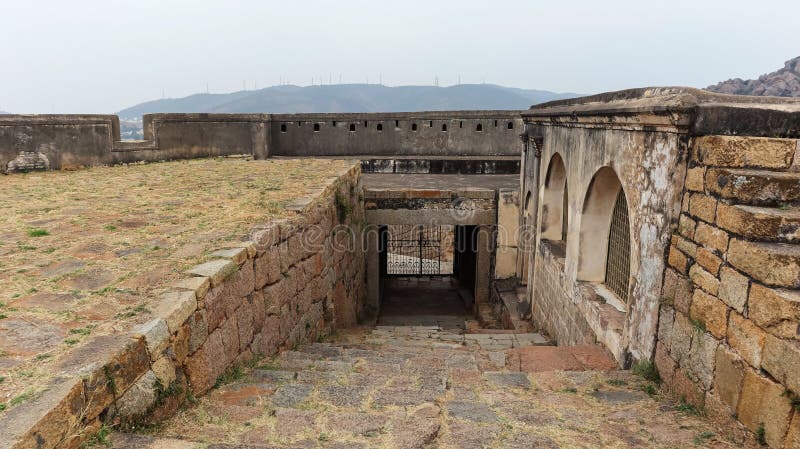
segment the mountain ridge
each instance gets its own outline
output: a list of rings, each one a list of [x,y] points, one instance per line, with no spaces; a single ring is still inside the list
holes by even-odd
[[[464,84],[446,87],[426,86],[402,86],[392,87],[375,84],[341,84],[335,85],[300,86],[290,85],[274,86],[258,90],[233,92],[225,94],[194,94],[186,97],[155,100],[138,104],[117,112],[122,120],[140,120],[143,114],[159,112],[255,113],[352,112],[410,112],[427,110],[526,109],[535,103],[579,96],[573,93],[559,93],[541,90],[521,89],[489,84]]]

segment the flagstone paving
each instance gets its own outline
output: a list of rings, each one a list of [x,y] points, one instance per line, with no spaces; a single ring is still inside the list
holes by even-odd
[[[113,434],[112,447],[119,449],[145,449],[390,448],[461,448],[680,448],[699,447],[720,448],[742,447],[726,441],[727,435],[690,410],[651,390],[657,387],[627,371],[616,370],[612,361],[597,347],[517,346],[519,342],[541,342],[539,335],[514,336],[504,349],[484,336],[472,337],[431,327],[380,327],[342,332],[332,342],[318,343],[283,353],[252,368],[230,383],[219,387],[147,435]],[[491,349],[482,347],[487,340]]]

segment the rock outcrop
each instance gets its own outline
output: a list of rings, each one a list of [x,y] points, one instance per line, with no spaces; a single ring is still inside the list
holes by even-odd
[[[766,96],[800,97],[800,56],[786,62],[784,68],[774,72],[760,76],[757,80],[743,80],[739,78],[731,79],[706,88],[709,91],[728,94],[743,95]]]

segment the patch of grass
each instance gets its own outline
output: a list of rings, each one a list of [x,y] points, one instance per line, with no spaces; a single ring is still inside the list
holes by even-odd
[[[43,353],[35,356],[35,360],[37,361],[41,361],[46,360],[52,358],[52,354]]]
[[[280,366],[270,363],[265,363],[257,366],[256,369],[263,370],[273,371],[280,370]]]
[[[235,365],[228,368],[222,375],[217,378],[213,388],[218,388],[223,385],[229,384],[235,382],[244,378],[245,374],[243,367],[240,365]]]
[[[643,359],[636,363],[633,367],[633,373],[647,380],[655,383],[660,384],[661,380],[660,376],[654,363],[649,360]]]
[[[652,397],[656,395],[657,391],[654,385],[650,383],[648,383],[640,385],[639,389],[647,394]]]
[[[709,440],[715,437],[715,433],[708,431],[704,431],[697,435],[694,439],[695,444],[701,445],[708,441]]]
[[[108,224],[104,226],[104,230],[109,231],[114,231],[118,228],[116,226],[109,224]]]
[[[702,333],[706,333],[706,327],[704,322],[700,320],[691,320],[691,323],[696,330]]]
[[[49,234],[50,233],[46,230],[41,228],[30,228],[26,230],[28,237],[35,237],[48,236]]]
[[[681,398],[680,402],[676,406],[676,410],[684,413],[697,416],[703,416],[703,411],[699,408],[692,404],[686,402],[685,398]]]
[[[183,387],[177,380],[171,381],[168,386],[164,386],[160,379],[157,379],[155,384],[156,392],[156,400],[153,409],[157,408],[164,404],[168,398],[180,396],[183,392]]]
[[[762,424],[757,428],[756,433],[756,438],[758,443],[763,446],[766,446],[767,444],[765,433],[765,428],[763,424]]]
[[[76,328],[70,329],[70,334],[77,335],[87,336],[91,334],[92,330],[97,326],[93,325],[88,325],[88,326],[80,328]]]
[[[80,340],[76,338],[69,338],[64,340],[64,343],[70,346],[71,346],[78,343]]]
[[[0,412],[5,411],[7,407],[7,404],[4,403],[0,403]]]
[[[89,437],[85,443],[81,447],[81,449],[88,449],[95,448],[101,446],[108,447],[110,448],[112,443],[109,438],[112,430],[107,424],[103,424],[97,432]]]
[[[0,319],[6,319],[7,317],[7,315],[2,313],[0,313]]]
[[[127,306],[124,311],[115,314],[115,318],[128,318],[133,317],[146,310],[145,305],[141,304],[134,307]]]
[[[568,387],[566,388],[561,389],[563,390],[559,390],[563,393],[569,393],[574,394],[578,392],[578,391],[576,388],[572,387]]]
[[[337,191],[334,200],[337,211],[337,217],[340,222],[344,222],[347,218],[352,212],[352,206],[345,196],[341,192]]]
[[[606,383],[613,386],[623,386],[627,385],[627,382],[623,380],[619,379],[608,379]]]
[[[18,405],[28,400],[33,398],[35,395],[33,389],[29,389],[15,397],[9,401],[8,406],[13,407]]]

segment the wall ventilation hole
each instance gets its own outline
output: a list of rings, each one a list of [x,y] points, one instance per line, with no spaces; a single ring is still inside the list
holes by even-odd
[[[494,126],[497,127],[498,125],[498,121],[496,120],[494,120]]]
[[[378,125],[377,123],[377,131],[381,132],[382,130],[383,132],[383,126],[380,122]]]
[[[281,124],[280,127],[280,132],[285,133],[287,131],[287,127],[286,124]]]
[[[459,128],[463,128],[463,121],[460,121],[459,124]]]
[[[508,130],[512,130],[514,129],[514,125],[513,122],[508,122],[507,124],[507,128]]]
[[[349,131],[354,132],[356,131],[356,125],[354,124],[350,124],[349,127]]]
[[[417,124],[415,123],[413,123],[411,129],[413,131],[417,131]]]
[[[429,127],[432,128],[433,128],[433,121],[429,121]]]
[[[478,123],[476,127],[476,131],[481,132],[483,131],[483,127],[482,124]]]
[[[443,131],[441,132],[446,132],[447,130],[447,124],[443,124],[441,130]]]
[[[399,128],[399,120],[395,120],[395,127],[398,128]]]
[[[319,123],[315,123],[313,127],[314,132],[318,132],[320,131],[320,127]]]

